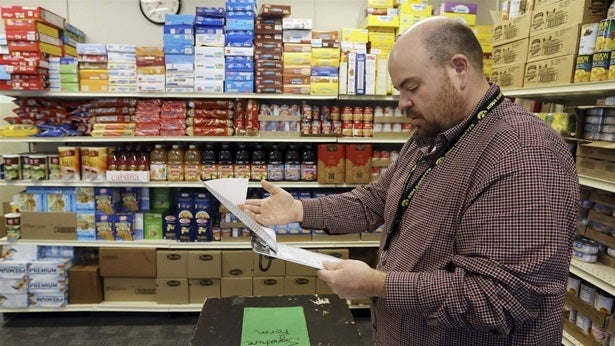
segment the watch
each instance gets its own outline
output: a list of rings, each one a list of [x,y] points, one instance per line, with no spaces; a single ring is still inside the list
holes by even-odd
[[[165,23],[165,16],[168,14],[179,14],[181,7],[181,0],[139,0],[139,5],[141,12],[146,19],[154,24],[161,25]]]

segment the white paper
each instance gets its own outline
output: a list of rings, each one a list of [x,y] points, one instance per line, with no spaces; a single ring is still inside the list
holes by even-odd
[[[206,181],[205,184],[206,188],[232,213],[243,223],[249,228],[268,246],[271,251],[266,251],[253,246],[253,250],[258,253],[322,270],[324,261],[335,262],[342,261],[339,258],[289,245],[277,243],[275,233],[272,229],[259,224],[247,214],[236,206],[245,202],[247,194],[248,184],[248,179],[242,178],[222,178]]]

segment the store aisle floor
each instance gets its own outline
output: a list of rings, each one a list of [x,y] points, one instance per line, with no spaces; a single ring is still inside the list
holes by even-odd
[[[94,312],[52,312],[48,313],[20,313],[4,314],[4,324],[0,329],[0,345],[49,346],[135,346],[139,345],[164,346],[180,346],[189,345],[198,317],[198,313],[178,313]],[[368,310],[352,310],[358,327],[365,335],[365,345],[371,345],[371,330]]]

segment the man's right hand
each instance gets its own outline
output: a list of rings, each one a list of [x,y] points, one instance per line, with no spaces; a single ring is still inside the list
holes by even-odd
[[[265,180],[261,180],[261,187],[271,195],[264,199],[249,199],[243,204],[238,206],[259,223],[266,226],[287,224],[293,222],[301,222],[303,219],[303,206],[301,201],[294,199],[290,193],[279,187]]]

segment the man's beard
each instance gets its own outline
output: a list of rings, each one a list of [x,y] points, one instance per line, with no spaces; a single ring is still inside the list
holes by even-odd
[[[447,75],[446,80],[433,102],[429,108],[429,112],[437,117],[432,116],[429,123],[423,123],[424,126],[416,129],[417,134],[429,140],[435,139],[437,135],[453,127],[462,121],[466,114],[461,114],[466,108],[467,101],[462,96],[452,85]],[[408,117],[412,114],[412,110],[407,110]]]

